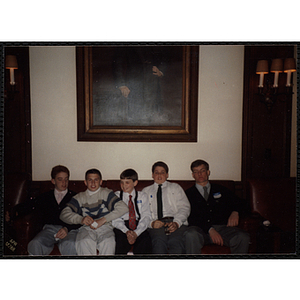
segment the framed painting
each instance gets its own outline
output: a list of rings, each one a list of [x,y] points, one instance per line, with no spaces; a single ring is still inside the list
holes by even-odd
[[[77,124],[78,141],[107,141],[130,142],[197,142],[198,90],[198,73],[199,47],[191,45],[152,45],[141,45],[90,46],[76,47],[77,95]]]

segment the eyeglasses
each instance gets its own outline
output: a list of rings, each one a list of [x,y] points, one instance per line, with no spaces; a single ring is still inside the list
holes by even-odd
[[[205,173],[209,170],[203,169],[200,170],[191,172],[194,174],[200,174]]]

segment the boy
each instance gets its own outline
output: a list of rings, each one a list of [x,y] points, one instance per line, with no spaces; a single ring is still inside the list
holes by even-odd
[[[120,181],[121,191],[116,192],[116,195],[122,199],[129,207],[129,213],[124,214],[121,218],[113,220],[112,224],[114,228],[116,243],[116,254],[125,254],[129,253],[138,254],[151,254],[151,240],[147,230],[151,217],[148,199],[145,193],[136,191],[135,187],[138,183],[138,175],[136,171],[132,169],[125,169],[120,176]]]
[[[151,214],[151,220],[149,224],[149,231],[152,243],[152,252],[156,254],[183,254],[185,250],[183,235],[187,227],[187,219],[190,213],[190,205],[184,191],[178,184],[167,181],[168,175],[168,167],[165,163],[160,161],[155,163],[152,167],[152,177],[154,180],[154,184],[142,189],[148,196]]]
[[[51,181],[54,185],[54,190],[45,193],[38,197],[36,202],[35,209],[39,219],[43,225],[43,229],[28,243],[28,251],[29,255],[49,255],[53,249],[55,243],[58,243],[58,247],[60,251],[61,255],[76,255],[75,242],[77,231],[71,229],[77,229],[81,225],[69,225],[60,220],[60,212],[65,208],[67,203],[71,200],[75,193],[69,190],[68,187],[70,172],[65,166],[58,165],[52,168],[51,175]]]
[[[115,238],[111,221],[119,217],[128,212],[128,208],[124,202],[114,194],[112,190],[101,187],[102,183],[102,176],[99,170],[95,169],[91,169],[86,172],[84,182],[87,187],[87,190],[78,194],[74,197],[72,199],[61,213],[60,219],[69,224],[80,224],[84,225],[79,230],[76,241],[76,250],[78,255],[97,255],[97,250],[99,251],[99,255],[115,255]]]
[[[238,227],[240,214],[243,210],[243,203],[236,195],[226,188],[220,185],[209,182],[210,171],[209,165],[206,161],[198,159],[191,163],[190,169],[195,180],[195,185],[185,191],[191,206],[191,213],[188,219],[190,226],[185,234],[186,242],[186,254],[201,254],[202,247],[206,244],[213,244],[229,246],[232,254],[244,254],[248,253],[250,238],[249,234]]]

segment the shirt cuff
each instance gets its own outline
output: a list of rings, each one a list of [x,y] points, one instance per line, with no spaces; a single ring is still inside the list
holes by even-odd
[[[175,219],[172,221],[177,223],[179,227],[177,228],[180,228],[181,227],[183,223],[179,220],[177,219]]]

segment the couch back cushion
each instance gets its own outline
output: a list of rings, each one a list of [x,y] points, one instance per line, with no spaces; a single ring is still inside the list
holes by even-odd
[[[286,231],[295,231],[296,225],[296,178],[282,178],[280,179],[249,179],[248,182],[250,203],[253,211],[258,213],[273,224]]]
[[[36,196],[54,188],[53,184],[49,181],[36,181],[32,183],[33,189],[33,195]],[[71,180],[69,182],[69,189],[77,193],[85,191],[86,187],[83,181]],[[103,180],[102,187],[106,187],[115,191],[120,190],[120,180]],[[220,184],[226,187],[235,193],[235,184],[233,180],[213,180],[210,182]],[[195,180],[169,180],[172,182],[176,182],[185,190],[191,187],[195,184]],[[135,190],[140,191],[147,186],[153,184],[153,180],[139,180]]]

